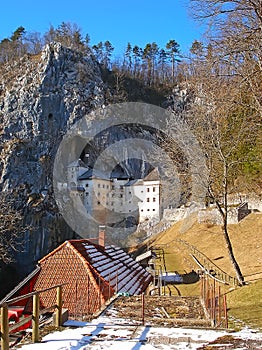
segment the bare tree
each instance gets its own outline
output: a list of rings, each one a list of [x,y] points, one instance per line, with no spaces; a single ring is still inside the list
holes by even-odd
[[[229,256],[234,268],[240,285],[244,285],[244,279],[236,259],[230,237],[228,225],[228,215],[230,207],[228,200],[229,195],[239,190],[236,185],[237,179],[243,175],[245,166],[249,164],[257,164],[259,169],[259,116],[252,104],[253,97],[248,94],[239,83],[239,76],[233,76],[229,77],[224,74],[226,67],[216,60],[215,53],[209,51],[207,56],[204,61],[202,54],[200,62],[194,61],[194,69],[190,69],[195,73],[191,76],[190,86],[194,91],[195,97],[190,109],[186,112],[186,117],[199,141],[204,152],[205,152],[206,160],[209,171],[208,179],[205,179],[207,184],[208,196],[215,204],[222,219],[222,230]]]
[[[24,232],[28,230],[29,226],[25,224],[24,219],[24,208],[25,204],[24,199],[24,193],[25,189],[24,186],[20,186],[17,190],[12,191],[5,191],[0,193],[0,261],[5,264],[12,262],[14,258],[14,253],[22,250],[24,242],[23,241]]]
[[[207,34],[209,42],[216,51],[216,59],[220,61],[220,64],[227,67],[227,71],[222,72],[230,76],[238,76],[239,80],[238,82],[246,92],[250,94],[253,98],[253,106],[261,116],[262,114],[262,96],[261,94],[262,84],[262,9],[261,0],[191,0],[194,17],[199,20],[207,23],[209,28]]]

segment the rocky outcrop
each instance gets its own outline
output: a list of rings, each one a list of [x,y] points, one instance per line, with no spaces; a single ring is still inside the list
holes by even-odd
[[[24,250],[17,255],[19,269],[24,273],[31,269],[32,263],[37,260],[62,241],[73,236],[73,232],[68,228],[59,214],[52,195],[52,171],[55,154],[64,134],[72,124],[95,108],[104,104],[104,86],[101,78],[100,69],[90,53],[84,55],[66,48],[56,42],[46,46],[41,55],[28,55],[18,61],[1,68],[2,72],[0,80],[0,186],[3,191],[12,191],[22,185],[26,201],[24,205],[25,223],[30,224],[32,228],[30,232],[26,232]]]

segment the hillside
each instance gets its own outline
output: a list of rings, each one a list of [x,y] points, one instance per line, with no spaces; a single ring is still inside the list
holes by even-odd
[[[229,315],[241,319],[245,322],[262,327],[262,304],[260,296],[260,292],[262,285],[262,246],[261,242],[262,222],[262,215],[257,213],[253,213],[236,225],[229,225],[229,231],[233,246],[235,255],[245,278],[248,283],[245,287],[234,289],[224,289],[228,296]],[[220,226],[215,226],[196,223],[195,219],[192,215],[186,222],[180,221],[167,230],[161,233],[150,241],[149,245],[153,247],[162,247],[165,252],[165,262],[168,271],[177,271],[181,273],[199,268],[190,255],[192,252],[186,245],[178,240],[183,240],[197,248],[200,252],[204,254],[218,267],[232,276],[234,276],[233,268],[229,260],[223,239]],[[176,286],[176,291],[182,295],[193,295],[199,293],[200,283],[189,285],[180,285]]]

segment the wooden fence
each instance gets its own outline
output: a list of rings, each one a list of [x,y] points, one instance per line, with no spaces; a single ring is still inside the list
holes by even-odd
[[[66,284],[60,284],[49,288],[34,292],[30,293],[8,300],[4,303],[0,304],[1,312],[1,328],[0,332],[1,344],[1,350],[9,350],[9,333],[13,330],[17,328],[22,326],[32,320],[32,342],[39,342],[39,317],[40,315],[51,311],[56,310],[55,321],[55,325],[58,327],[62,325],[62,286]],[[8,312],[8,306],[17,302],[32,297],[33,299],[33,304],[32,315],[24,318],[20,321],[11,326],[9,325]],[[53,289],[57,289],[56,300],[56,304],[44,309],[40,310],[40,294],[51,290]]]
[[[217,282],[215,279],[204,273],[201,277],[201,299],[206,312],[208,317],[211,321],[211,326],[214,327],[224,328],[228,328],[228,320],[227,307],[226,294],[221,292],[221,283]]]

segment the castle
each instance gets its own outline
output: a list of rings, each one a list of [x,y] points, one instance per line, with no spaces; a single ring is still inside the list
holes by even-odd
[[[125,173],[121,167],[116,171],[112,172],[109,176],[101,171],[96,170],[87,167],[85,163],[79,159],[68,166],[68,184],[71,195],[80,196],[87,211],[91,215],[95,217],[102,217],[105,213],[112,212],[121,215],[131,216],[138,211],[138,219],[139,223],[152,219],[159,220],[161,212],[160,207],[160,180],[159,173],[157,168],[153,169],[147,176],[142,179],[132,179]]]

